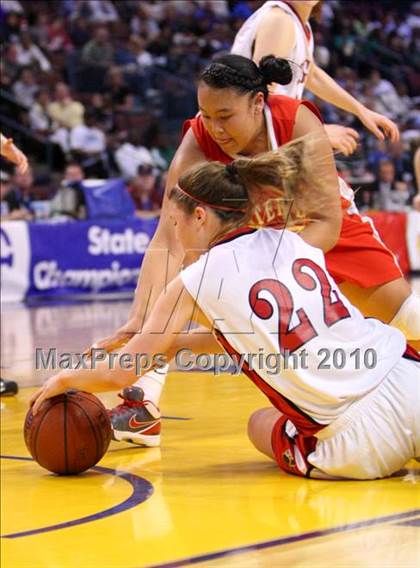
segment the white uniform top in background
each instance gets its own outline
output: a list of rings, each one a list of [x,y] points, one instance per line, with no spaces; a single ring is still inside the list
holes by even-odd
[[[341,293],[327,272],[322,251],[307,244],[296,234],[286,230],[262,229],[215,246],[197,261],[181,272],[182,281],[203,312],[234,350],[241,354],[255,354],[253,368],[263,381],[320,424],[328,424],[346,410],[352,402],[362,397],[376,387],[399,361],[406,348],[406,340],[401,332],[372,318],[366,319]],[[273,357],[277,357],[282,367],[280,372],[272,372]],[[263,364],[257,358],[258,354],[263,354]]]
[[[294,25],[296,42],[293,48],[285,58],[290,61],[293,73],[293,80],[287,85],[276,85],[275,94],[282,94],[297,99],[302,98],[308,72],[313,58],[314,44],[312,31],[309,22],[306,26],[307,31],[305,34],[305,28],[303,23],[295,11],[285,2],[278,0],[271,0],[266,2],[251,16],[247,19],[236,35],[231,52],[252,59],[253,57],[254,46],[258,28],[262,20],[269,11],[276,9],[281,9],[287,13],[290,17],[291,25]]]

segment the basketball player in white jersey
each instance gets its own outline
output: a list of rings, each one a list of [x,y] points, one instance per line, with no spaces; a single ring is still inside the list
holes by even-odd
[[[302,220],[305,209],[304,187],[310,181],[320,205],[325,206],[325,179],[311,180],[310,172],[314,164],[309,141],[304,139],[252,159],[241,158],[227,165],[215,162],[197,165],[179,178],[179,182],[169,193],[172,222],[189,264],[159,298],[143,330],[128,342],[123,351],[133,359],[139,353],[174,355],[178,346],[187,344],[196,351],[219,352],[219,343],[236,360],[242,359],[242,370],[269,399],[274,406],[254,412],[249,421],[249,436],[257,449],[276,460],[283,471],[297,475],[325,479],[374,479],[390,475],[420,453],[420,361],[417,354],[406,349],[406,340],[401,332],[372,318],[367,319],[343,296],[327,272],[322,250],[329,250],[330,240],[340,231],[340,222],[326,211],[316,232],[311,231],[311,221],[307,219],[300,234],[286,230],[246,228],[246,222],[265,189],[282,188],[281,198],[275,202],[286,218]],[[43,400],[72,388],[95,392],[126,388],[137,380],[135,369],[118,364],[112,368],[105,361],[93,370],[63,371],[48,380],[32,399],[33,411],[38,413]],[[186,337],[184,329],[191,318],[213,331],[218,342],[202,330]],[[273,373],[268,357],[277,357],[282,367]]]
[[[399,139],[398,127],[390,119],[368,109],[343,89],[324,71],[313,60],[314,42],[309,20],[312,12],[320,2],[316,0],[301,0],[293,1],[271,0],[264,3],[243,25],[237,33],[231,52],[253,59],[258,64],[262,57],[271,54],[289,60],[293,73],[293,80],[287,85],[273,84],[273,92],[301,100],[305,87],[321,99],[353,114],[379,139],[383,141],[385,133],[394,142]],[[338,125],[325,125],[332,147],[346,155],[352,154],[357,147],[358,133],[353,129]]]

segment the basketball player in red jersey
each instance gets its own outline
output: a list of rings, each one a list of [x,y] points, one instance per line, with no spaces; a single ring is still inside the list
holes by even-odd
[[[277,95],[268,97],[267,85],[273,82],[286,83],[291,80],[291,70],[286,61],[268,57],[262,61],[259,67],[249,59],[234,55],[224,55],[209,66],[202,74],[198,89],[199,115],[186,123],[184,138],[172,162],[168,176],[168,188],[173,187],[182,173],[193,164],[206,160],[217,160],[227,164],[239,155],[253,156],[275,148],[309,133],[318,134],[319,164],[323,164],[330,148],[318,111],[311,103]],[[349,299],[367,316],[376,317],[401,329],[409,341],[420,338],[419,300],[403,277],[393,255],[380,241],[370,224],[360,217],[351,201],[351,190],[336,175],[329,188],[330,202],[328,214],[342,217],[342,230],[338,242],[332,241],[326,257],[328,269]],[[159,294],[178,272],[183,261],[183,252],[173,234],[167,215],[167,198],[165,198],[158,229],[144,259],[129,323],[98,345],[111,349],[117,347],[142,328]],[[147,411],[156,419],[156,409],[165,377],[154,372],[141,378],[136,386],[144,388],[147,400],[154,404]],[[143,403],[139,398],[119,408],[118,421],[126,424],[128,416],[136,410],[131,403]],[[311,211],[311,218],[315,219],[326,211]],[[272,211],[264,211],[264,215],[275,217]],[[315,222],[310,229],[316,232],[317,226]],[[115,416],[114,433],[118,429]],[[131,429],[121,427],[125,433]],[[336,169],[331,157],[331,167]]]
[[[293,79],[286,85],[274,84],[270,86],[270,92],[301,99],[305,88],[321,99],[337,107],[353,114],[380,140],[384,140],[384,132],[394,142],[399,139],[398,126],[386,117],[367,108],[342,88],[338,83],[316,64],[313,57],[314,43],[312,31],[309,21],[315,10],[320,11],[320,0],[268,0],[248,18],[237,33],[231,52],[252,59],[258,64],[262,57],[271,54],[288,60],[292,63]],[[345,155],[351,155],[356,149],[359,135],[354,129],[334,124],[327,124],[325,128],[333,148]]]
[[[312,180],[314,165],[318,160],[307,147],[307,138],[251,159],[240,158],[227,165],[215,162],[201,164],[190,169],[169,192],[169,219],[190,264],[161,293],[142,332],[131,339],[122,352],[133,361],[137,354],[165,353],[169,360],[177,351],[177,341],[192,348],[193,338],[198,340],[193,349],[197,352],[220,352],[221,347],[235,359],[260,353],[265,355],[256,365],[242,359],[242,371],[268,398],[272,406],[255,411],[248,422],[249,437],[257,449],[274,459],[285,472],[315,478],[373,479],[389,476],[420,454],[420,391],[418,387],[420,358],[407,348],[405,337],[400,331],[373,318],[366,319],[341,293],[326,269],[323,250],[328,250],[340,232],[340,219],[329,215],[329,176],[336,176],[327,159]],[[128,393],[137,376],[132,364],[130,369],[121,361],[115,365],[106,360],[93,370],[62,371],[48,380],[32,399],[35,414],[42,401],[72,388],[91,392],[124,389]],[[263,226],[258,230],[248,227],[247,223],[266,188],[274,195],[282,194],[278,204],[283,217],[289,217],[287,204],[293,201],[304,217],[312,208],[309,202],[317,198],[321,211],[316,224],[310,221],[298,235],[287,229],[281,231]],[[331,370],[319,364],[319,354],[327,347],[333,353],[341,353],[341,363]],[[207,328],[189,334],[186,326],[192,318]],[[291,353],[296,356],[305,355],[307,364],[287,365]],[[268,355],[276,357],[280,364],[275,371],[264,363]],[[362,354],[363,364],[352,359],[355,347]],[[374,361],[365,360],[366,353],[374,353]],[[309,183],[312,192],[305,191]]]

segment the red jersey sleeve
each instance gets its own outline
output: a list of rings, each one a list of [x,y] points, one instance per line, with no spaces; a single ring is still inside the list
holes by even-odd
[[[274,131],[279,145],[287,144],[292,138],[294,125],[298,108],[302,104],[306,106],[322,121],[322,117],[316,106],[311,102],[304,100],[298,100],[280,95],[270,95],[267,101],[272,114]],[[191,127],[196,140],[207,159],[215,161],[219,161],[226,164],[234,160],[224,152],[210,136],[205,128],[200,113],[195,117],[184,122],[182,133],[183,137]]]

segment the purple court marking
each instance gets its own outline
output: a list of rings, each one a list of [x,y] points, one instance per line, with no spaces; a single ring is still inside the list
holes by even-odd
[[[113,475],[123,479],[131,485],[133,490],[131,495],[124,501],[112,507],[96,513],[83,517],[69,521],[35,529],[1,535],[1,538],[18,538],[72,527],[101,519],[121,513],[135,507],[150,498],[154,491],[153,486],[150,482],[136,475],[100,466],[96,466],[89,469],[105,474]],[[0,458],[5,459],[28,461],[34,461],[32,458],[24,457],[2,455]]]
[[[167,416],[161,416],[162,419],[176,420],[185,421],[192,420],[192,418],[185,417]]]
[[[420,529],[420,517],[416,517],[418,518],[411,519],[401,522],[396,523],[396,526],[408,526],[419,527]]]
[[[292,536],[262,542],[241,547],[236,547],[215,552],[189,557],[180,560],[159,564],[151,565],[147,568],[176,568],[181,567],[230,556],[289,544],[299,542],[330,535],[336,533],[345,532],[375,525],[394,521],[411,517],[420,513],[420,508],[402,513],[374,518],[368,520],[335,527],[328,529],[313,531]]]

